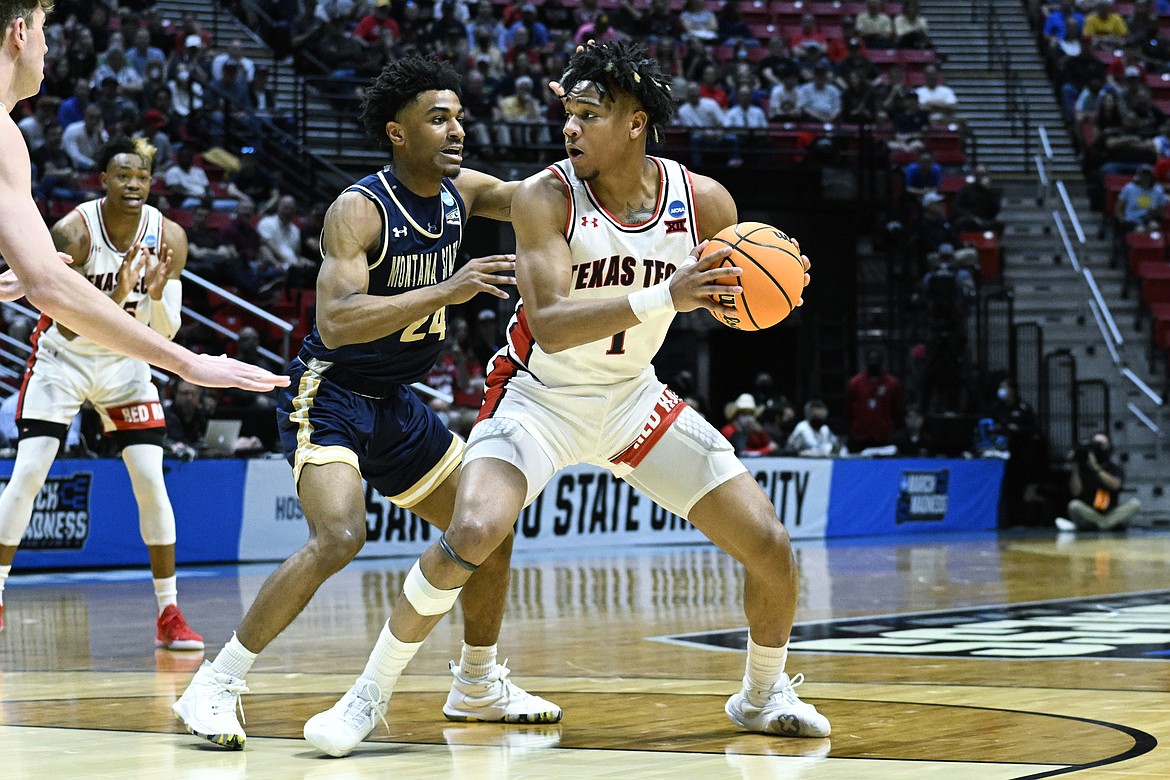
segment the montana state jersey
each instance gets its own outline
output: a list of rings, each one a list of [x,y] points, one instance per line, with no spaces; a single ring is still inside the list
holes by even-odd
[[[88,232],[90,248],[83,262],[74,262],[72,267],[80,272],[103,293],[109,294],[115,289],[118,275],[125,253],[116,248],[106,230],[102,215],[106,198],[81,203],[75,209],[81,216]],[[54,322],[43,316],[37,328],[46,329],[41,338],[41,345],[91,356],[110,356],[121,354],[81,336],[66,338]],[[131,244],[140,243],[145,252],[157,258],[157,248],[162,242],[163,216],[157,208],[143,204],[138,228]],[[149,325],[150,305],[139,305],[147,296],[145,274],[122,303],[123,308],[145,323]]]
[[[623,297],[669,278],[699,242],[692,186],[688,169],[673,160],[648,157],[658,168],[660,179],[657,202],[651,216],[640,224],[626,224],[602,207],[588,183],[577,178],[567,159],[547,168],[564,184],[568,197],[568,212],[564,232],[571,251],[572,267],[570,298],[599,299]],[[501,369],[500,359],[530,373],[534,379],[548,387],[615,384],[642,375],[663,343],[675,313],[664,314],[609,337],[549,355],[533,340],[521,302],[508,327],[508,344],[493,360],[493,370]]]
[[[345,191],[358,193],[372,201],[381,215],[381,238],[367,256],[369,276],[368,295],[392,296],[444,282],[453,275],[465,219],[464,203],[450,180],[444,179],[437,197],[419,197],[398,181],[389,166],[378,173],[365,177]],[[392,393],[395,385],[423,380],[439,355],[445,332],[445,307],[428,316],[376,341],[328,349],[323,343],[316,325],[303,343],[299,358],[307,367],[350,390],[380,398]],[[328,251],[322,241],[322,253]]]

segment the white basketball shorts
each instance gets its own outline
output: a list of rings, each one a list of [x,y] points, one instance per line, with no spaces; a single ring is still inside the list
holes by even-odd
[[[26,374],[17,408],[17,418],[44,421],[68,425],[87,399],[101,415],[104,432],[138,430],[166,427],[157,387],[152,383],[149,365],[144,361],[119,355],[80,355],[60,346],[45,333],[39,341],[31,365]]]
[[[470,434],[464,461],[491,456],[515,464],[528,478],[526,505],[532,502],[556,472],[569,465],[584,462],[605,468],[669,511],[685,519],[694,505],[714,488],[747,470],[723,435],[693,409],[684,403],[649,370],[639,377],[617,385],[547,388],[522,371],[509,379],[490,417],[479,420]]]

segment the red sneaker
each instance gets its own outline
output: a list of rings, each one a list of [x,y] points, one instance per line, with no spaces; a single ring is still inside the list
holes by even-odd
[[[159,616],[157,622],[156,646],[162,647],[172,650],[204,650],[204,644],[202,636],[193,631],[187,623],[178,607],[172,604],[167,606]]]
[[[3,616],[3,610],[4,608],[2,604],[0,604],[0,631],[3,631],[4,627]]]

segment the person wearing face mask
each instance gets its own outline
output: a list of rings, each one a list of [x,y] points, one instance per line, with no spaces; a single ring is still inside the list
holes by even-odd
[[[993,448],[1007,451],[1009,456],[1005,466],[1002,491],[1004,521],[1008,524],[1027,523],[1031,506],[1027,500],[1045,479],[1042,444],[1034,410],[1020,397],[1013,378],[1005,377],[999,383],[989,416],[993,422],[993,438],[1003,443]]]
[[[840,441],[828,426],[828,409],[824,402],[818,399],[807,401],[804,408],[805,419],[796,425],[788,441],[787,448],[790,452],[803,457],[828,457],[837,454],[840,449]]]
[[[748,393],[743,393],[730,404],[727,415],[730,421],[720,430],[734,448],[738,457],[751,457],[778,454],[780,447],[771,438],[761,425],[758,418],[761,409],[757,407],[754,397]]]
[[[889,446],[895,430],[901,423],[905,415],[905,402],[900,381],[884,370],[881,352],[871,349],[866,355],[865,369],[854,376],[847,383],[845,408],[849,450],[857,453],[867,448]]]
[[[1068,506],[1068,518],[1059,517],[1054,521],[1059,531],[1092,530],[1124,530],[1141,508],[1141,502],[1135,497],[1119,503],[1119,495],[1125,480],[1123,468],[1111,460],[1112,446],[1108,433],[1101,432],[1094,435],[1089,445],[1078,447],[1071,456],[1072,464],[1069,480],[1069,490],[1073,497]]]

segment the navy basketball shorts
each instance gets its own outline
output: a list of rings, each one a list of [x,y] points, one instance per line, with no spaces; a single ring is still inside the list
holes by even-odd
[[[347,463],[355,468],[377,491],[400,507],[410,508],[429,496],[461,462],[464,445],[461,439],[450,432],[436,414],[406,385],[397,386],[395,393],[385,398],[372,398],[346,389],[295,359],[289,366],[290,385],[281,390],[277,407],[278,425],[283,449],[293,469],[297,485],[305,464]]]

